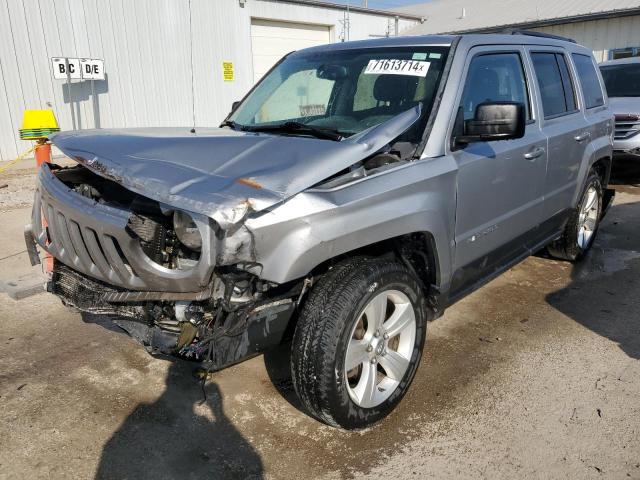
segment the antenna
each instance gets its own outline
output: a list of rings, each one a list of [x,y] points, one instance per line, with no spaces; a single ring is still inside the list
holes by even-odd
[[[343,11],[343,20],[338,21],[341,24],[342,28],[340,35],[341,42],[349,41],[350,19],[350,2],[347,2],[347,7],[345,11]]]

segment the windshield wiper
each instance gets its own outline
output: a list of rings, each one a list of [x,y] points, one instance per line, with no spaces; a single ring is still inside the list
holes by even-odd
[[[288,121],[283,123],[277,124],[257,126],[243,126],[241,129],[245,131],[256,132],[274,132],[297,133],[308,134],[316,137],[317,138],[339,141],[345,137],[340,132],[334,129],[314,126],[295,121]]]

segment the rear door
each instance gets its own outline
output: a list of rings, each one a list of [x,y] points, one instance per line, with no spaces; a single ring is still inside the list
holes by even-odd
[[[567,54],[562,48],[548,47],[527,47],[536,79],[535,84],[541,108],[541,127],[548,140],[548,165],[544,185],[544,222],[541,227],[541,233],[550,235],[559,230],[572,204],[579,176],[579,170],[590,136],[589,128],[582,112],[575,81],[575,75]]]
[[[465,119],[472,118],[478,103],[497,101],[514,101],[524,103],[527,113],[526,135],[519,139],[472,143],[463,148],[454,148],[452,154],[458,166],[458,180],[455,237],[456,244],[452,290],[452,297],[461,295],[527,252],[531,231],[535,230],[542,217],[543,191],[546,168],[546,136],[541,132],[531,100],[531,73],[525,60],[524,48],[518,46],[490,47],[474,47],[469,53],[457,102]]]
[[[614,125],[612,113],[608,108],[605,93],[604,83],[592,55],[575,52],[571,54],[577,75],[584,105],[584,114],[587,125],[587,130],[590,136],[589,140],[593,142],[601,138],[605,138],[611,135]]]

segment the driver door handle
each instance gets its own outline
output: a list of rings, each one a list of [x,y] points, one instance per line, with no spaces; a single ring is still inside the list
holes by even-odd
[[[580,134],[575,136],[574,135],[574,140],[578,141],[576,142],[581,142],[588,139],[591,135],[590,132],[584,132]]]
[[[541,156],[545,151],[545,149],[541,147],[535,147],[535,148],[527,153],[524,154],[524,158],[528,160],[533,160]]]

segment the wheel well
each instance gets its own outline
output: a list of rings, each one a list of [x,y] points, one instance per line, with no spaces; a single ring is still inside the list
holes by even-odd
[[[312,274],[321,274],[327,271],[331,266],[347,257],[359,256],[382,257],[392,256],[399,260],[415,273],[421,283],[426,294],[430,289],[430,285],[437,285],[439,278],[436,247],[434,237],[428,232],[416,232],[402,235],[371,244],[332,258],[315,268]]]
[[[612,163],[612,159],[609,157],[604,157],[599,159],[592,165],[592,169],[597,173],[601,180],[602,186],[606,188],[609,182],[611,171]]]

